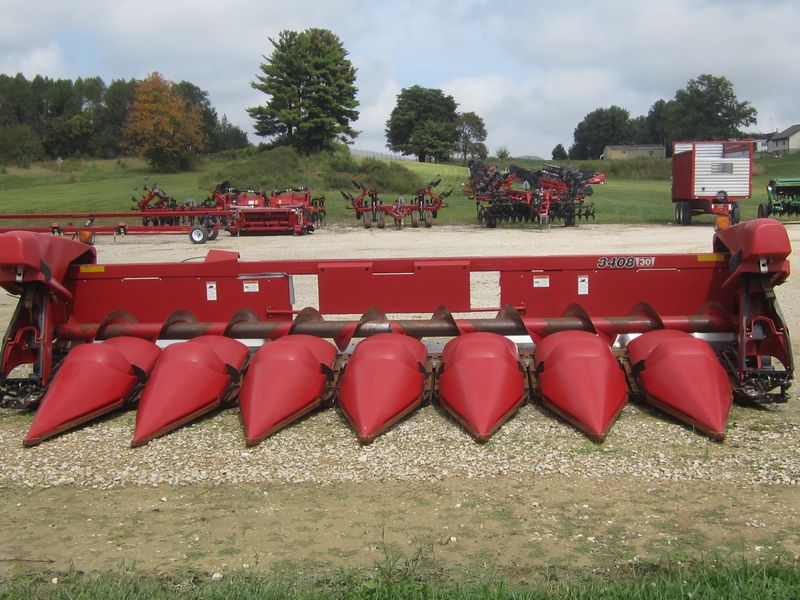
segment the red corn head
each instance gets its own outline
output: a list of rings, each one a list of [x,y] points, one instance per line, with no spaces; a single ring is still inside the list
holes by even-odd
[[[537,343],[535,352],[536,368],[543,404],[582,431],[593,440],[601,443],[626,402],[628,390],[624,373],[615,359],[609,345],[596,335],[583,331],[565,331],[549,335]]]
[[[335,347],[323,339],[306,335],[288,335],[261,347],[251,360],[239,394],[240,409],[248,447],[256,444],[319,406],[327,384],[333,374],[332,370],[337,354]]]
[[[225,398],[230,386],[236,381],[248,354],[247,347],[239,341],[221,336],[208,335],[198,337],[189,341],[170,345],[163,352],[143,392],[137,413],[136,426],[132,446],[140,446],[179,427],[219,406]]]
[[[647,401],[678,419],[692,425],[713,439],[719,441],[724,439],[727,420],[732,400],[732,389],[727,376],[712,348],[705,342],[686,333],[673,330],[659,330],[646,333],[628,343],[628,354]]]
[[[48,438],[87,422],[116,409],[133,399],[138,384],[145,379],[152,369],[161,352],[155,344],[144,339],[129,337],[116,337],[99,344],[84,344],[77,346],[70,351],[47,390],[39,407],[23,444],[27,446],[34,446]]]
[[[426,358],[426,348],[419,340],[399,334],[387,333],[369,337],[357,345],[341,377],[341,384],[338,396],[340,407],[352,426],[361,443],[368,443],[421,404],[425,378],[424,365]]]
[[[505,337],[494,333],[475,332],[465,334],[453,339],[445,346],[439,380],[440,403],[472,435],[479,441],[485,441],[524,403],[524,375],[519,366],[519,356],[515,344]]]

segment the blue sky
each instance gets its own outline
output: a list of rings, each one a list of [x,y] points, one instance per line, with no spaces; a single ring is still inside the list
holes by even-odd
[[[487,123],[489,151],[505,146],[515,155],[548,156],[557,142],[569,147],[576,124],[591,110],[616,104],[635,115],[645,114],[656,99],[669,99],[691,79],[705,72],[730,79],[740,100],[749,100],[759,112],[758,131],[781,130],[800,122],[800,79],[798,73],[800,5],[796,0],[705,1],[675,0],[522,1],[438,0],[373,1],[351,0],[314,0],[289,2],[269,0],[65,0],[0,0],[0,73],[72,78],[99,75],[108,83],[115,78],[142,78],[156,70],[172,81],[188,80],[209,92],[211,103],[234,123],[251,133],[253,124],[244,109],[264,101],[264,95],[250,88],[265,54],[272,52],[268,39],[284,29],[327,28],[338,34],[358,71],[360,118],[354,127],[362,132],[354,146],[363,149],[385,151],[384,126],[402,88],[417,85],[439,88],[454,96],[460,110],[477,112]]]

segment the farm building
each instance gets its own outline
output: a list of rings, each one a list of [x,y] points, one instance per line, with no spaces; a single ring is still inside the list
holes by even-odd
[[[610,145],[605,147],[604,151],[601,157],[603,159],[612,160],[641,158],[665,158],[666,154],[664,145]]]
[[[768,152],[778,154],[787,154],[800,152],[800,123],[790,127],[782,132],[774,134],[770,139],[768,145]]]

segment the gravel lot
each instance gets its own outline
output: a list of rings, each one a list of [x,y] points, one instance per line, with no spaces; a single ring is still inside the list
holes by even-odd
[[[32,415],[10,410],[0,411],[0,486],[43,488],[67,484],[89,488],[107,488],[205,483],[293,483],[334,484],[348,482],[422,481],[539,475],[597,478],[617,476],[665,480],[791,485],[800,483],[800,417],[795,389],[788,404],[758,409],[734,406],[725,443],[714,443],[649,408],[629,403],[603,445],[596,445],[540,407],[528,404],[485,445],[477,444],[435,406],[427,406],[366,447],[361,447],[336,409],[324,410],[285,430],[252,449],[245,448],[236,408],[229,408],[139,449],[129,449],[135,414],[127,411],[27,450],[20,445]],[[203,255],[210,248],[238,250],[245,261],[267,258],[437,256],[650,252],[710,252],[713,231],[709,224],[690,227],[583,225],[574,230],[492,230],[436,226],[432,230],[372,231],[342,227],[327,229],[303,238],[231,238],[224,235],[212,245],[193,246],[182,236],[139,237],[114,241],[102,237],[97,244],[99,262],[155,262],[180,260]],[[800,278],[794,277],[777,291],[791,330],[797,334],[800,321]],[[7,323],[16,300],[6,296],[0,300],[0,322]],[[309,303],[314,289],[310,282],[298,282],[298,303]],[[791,241],[797,245],[800,229],[789,225]],[[487,284],[484,301],[490,305],[495,290]]]

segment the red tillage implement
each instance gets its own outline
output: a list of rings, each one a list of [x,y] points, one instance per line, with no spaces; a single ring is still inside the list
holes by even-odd
[[[723,439],[731,399],[784,402],[793,376],[792,346],[773,291],[788,277],[790,245],[783,225],[763,218],[717,232],[711,253],[699,254],[486,257],[350,260],[277,260],[242,262],[236,252],[210,251],[203,263],[135,264],[96,264],[95,250],[84,243],[22,231],[0,235],[0,286],[21,299],[4,336],[0,366],[0,389],[8,402],[44,396],[25,443],[31,445],[134,400],[143,386],[133,444],[142,444],[238,397],[247,443],[252,445],[334,398],[363,443],[367,443],[428,400],[437,400],[476,440],[486,440],[528,399],[542,403],[595,440],[602,441],[629,396],[639,397],[714,439]],[[472,274],[497,272],[501,309],[474,306],[471,301]],[[316,277],[317,307],[294,307],[293,276]],[[432,312],[430,319],[412,319],[411,315]],[[13,369],[29,364],[27,375]]]

